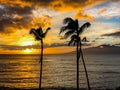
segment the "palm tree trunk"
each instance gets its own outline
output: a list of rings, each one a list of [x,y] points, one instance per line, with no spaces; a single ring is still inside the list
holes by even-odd
[[[39,86],[39,90],[41,90],[42,77],[42,71],[43,59],[43,40],[41,38],[41,52],[40,65],[40,75]]]
[[[76,80],[77,78],[76,82],[77,86],[77,90],[79,90],[79,49],[78,51],[79,47],[78,49],[79,45],[78,41],[79,43],[79,41],[77,39],[77,45],[76,49],[77,55],[76,56],[77,58],[76,63],[77,65],[76,70],[77,68],[76,75]]]
[[[86,76],[88,88],[88,90],[91,90],[90,86],[89,79],[86,67],[85,60],[84,59],[82,50],[81,45],[81,38],[80,41],[80,48],[79,52],[80,50],[79,58],[81,53],[81,55],[83,64]]]

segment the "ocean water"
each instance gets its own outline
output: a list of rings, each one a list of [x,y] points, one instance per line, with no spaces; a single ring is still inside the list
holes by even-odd
[[[40,56],[38,55],[0,55],[0,87],[20,88],[24,89],[25,88],[38,88],[39,78],[39,60]],[[113,55],[115,54],[107,55],[108,54],[104,55],[99,54],[101,55],[84,55],[89,76],[90,82],[90,84],[93,89],[96,88],[102,89],[109,88],[113,88],[113,89],[120,86],[120,55]],[[43,66],[43,70],[42,87],[63,87],[68,88],[66,87],[71,87],[75,88],[76,86],[76,58],[75,54],[66,54],[64,55],[44,55]],[[80,76],[79,75],[80,81],[80,88],[87,88],[87,85],[84,71],[83,66],[81,60],[80,61],[80,72],[79,70]]]

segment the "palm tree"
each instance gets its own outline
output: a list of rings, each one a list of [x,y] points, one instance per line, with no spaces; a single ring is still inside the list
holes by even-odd
[[[59,34],[63,33],[64,32],[65,32],[64,37],[64,39],[68,39],[66,38],[71,37],[70,41],[69,41],[68,45],[72,45],[70,44],[76,45],[76,65],[77,63],[76,70],[76,80],[77,90],[79,90],[79,59],[81,54],[82,56],[82,60],[83,58],[83,54],[79,53],[82,51],[81,48],[81,39],[80,35],[84,30],[84,29],[89,27],[91,24],[88,22],[87,22],[83,25],[80,27],[79,26],[77,18],[76,20],[71,19],[73,18],[68,17],[64,19],[63,22],[63,23],[67,25],[65,27],[64,25],[61,29]],[[86,67],[84,67],[85,69],[86,71]]]
[[[80,54],[82,59],[82,60],[85,72],[86,78],[87,80],[88,90],[91,90],[90,86],[89,79],[86,67],[85,61],[83,55],[83,54],[81,46],[82,45],[80,40],[80,44],[79,53],[80,51],[79,57],[80,59]]]
[[[42,72],[43,58],[43,37],[44,39],[47,33],[51,28],[49,26],[43,34],[43,31],[41,27],[37,29],[32,28],[30,31],[30,34],[33,34],[35,37],[35,39],[41,42],[41,55],[39,63],[40,61],[40,73],[39,86],[39,90],[41,90],[41,86],[42,78]]]
[[[80,37],[80,42],[79,55],[79,59],[81,54],[81,56],[84,68],[87,81],[88,89],[89,90],[91,90],[90,86],[89,79],[86,67],[85,61],[83,56],[82,47],[81,48],[82,44],[81,42],[82,41],[86,42],[87,40],[85,36],[82,40],[81,39]],[[85,27],[89,27],[91,24],[88,22],[84,24],[79,28],[79,31],[82,31],[79,33],[82,33],[84,31]]]

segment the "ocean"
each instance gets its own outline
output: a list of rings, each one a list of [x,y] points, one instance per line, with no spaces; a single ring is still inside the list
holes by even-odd
[[[39,66],[40,68],[39,60],[40,56],[38,55],[0,55],[0,87],[18,88],[22,89],[33,88],[38,88],[39,84]],[[110,88],[115,89],[115,88],[120,86],[120,55],[114,54],[104,54],[106,55],[99,54],[95,55],[89,54],[84,55],[90,81],[90,85],[92,89],[103,89]],[[70,87],[75,88],[76,86],[76,55],[74,54],[63,54],[61,55],[44,55],[43,66],[43,70],[42,87],[44,88],[54,87],[72,88]],[[79,77],[80,79],[80,85],[79,83],[80,88],[87,88],[86,78],[81,60],[80,61],[80,67],[79,65],[80,71],[79,70],[80,75]]]

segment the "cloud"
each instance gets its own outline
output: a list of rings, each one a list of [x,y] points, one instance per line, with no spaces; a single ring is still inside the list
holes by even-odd
[[[17,30],[24,29],[30,29],[30,27],[35,27],[35,28],[40,26],[45,27],[51,25],[50,20],[51,22],[51,17],[47,15],[43,15],[40,17],[35,17],[33,14],[34,7],[30,7],[26,6],[25,7],[21,7],[14,5],[15,6],[0,5],[1,6],[0,9],[0,17],[1,15],[0,20],[0,33],[12,33]]]
[[[0,44],[0,48],[4,50],[19,50],[32,49],[40,49],[40,45],[36,44],[37,45],[30,45],[24,46],[12,45]],[[57,47],[64,46],[68,46],[68,45],[64,43],[65,44],[58,43],[54,43],[50,45],[46,44],[44,44],[44,48]]]
[[[64,41],[60,41],[58,37],[57,39],[59,29],[62,25],[62,23],[61,23],[64,18],[68,16],[72,17],[75,15],[78,19],[83,20],[95,21],[96,17],[96,16],[93,15],[94,13],[93,14],[88,12],[87,9],[88,9],[99,4],[101,4],[108,1],[109,0],[95,0],[97,1],[91,0],[13,0],[0,0],[0,37],[3,37],[1,38],[0,39],[2,44],[17,45],[22,45],[17,43],[19,43],[19,39],[23,38],[21,37],[29,36],[29,30],[32,28],[38,28],[39,26],[46,27],[51,26],[51,21],[53,20],[54,25],[52,25],[52,30],[48,33],[47,37],[49,37],[45,39],[45,43],[55,43],[56,41],[61,43]],[[107,32],[104,30],[109,28],[104,28],[104,26],[100,24],[95,26],[93,29],[93,24],[91,29],[92,31],[90,35],[88,32],[87,36],[89,36],[89,35],[94,38],[93,35],[104,34],[102,33]],[[112,5],[110,3],[110,5],[115,7],[115,10],[117,10],[119,2],[116,6],[116,4]],[[114,7],[111,12],[112,14],[110,15],[119,15],[115,13],[114,12]],[[102,12],[106,12],[104,9],[103,11],[100,7],[99,12],[100,10],[102,15]],[[92,10],[93,12],[97,13],[98,8],[96,11]],[[109,27],[111,28],[112,27],[109,23]],[[22,40],[22,42],[25,42],[25,40]],[[83,22],[82,20],[81,24]],[[57,44],[58,46],[60,45],[58,44]],[[106,9],[108,10],[107,7]],[[106,27],[108,26],[107,24]],[[99,34],[98,32],[99,30]],[[33,36],[32,38],[34,38]],[[27,39],[29,39],[28,37]]]
[[[120,46],[120,43],[116,43],[118,44],[115,44],[115,46]]]
[[[81,20],[84,20],[95,21],[95,18],[86,12],[84,11],[80,11],[76,13],[75,18],[77,18]]]
[[[1,49],[6,50],[24,50],[29,48],[30,49],[40,49],[40,46],[38,45],[34,45],[22,46],[13,45],[9,45],[1,44],[0,47]]]
[[[104,7],[102,8],[101,9],[98,13],[99,14],[101,14],[106,13],[107,9]]]
[[[105,38],[99,37],[94,39],[97,40],[103,39]]]
[[[21,29],[23,27],[27,27],[29,23],[30,21],[31,23],[32,17],[30,15],[32,14],[31,10],[33,9],[29,7],[23,7],[23,8],[16,6],[7,6],[1,5],[3,6],[0,6],[5,8],[0,8],[0,16],[1,14],[0,21],[0,32],[3,33],[1,32],[5,33],[9,33],[14,31],[15,29],[16,28]]]
[[[102,4],[98,6],[96,6],[89,8],[86,10],[84,10],[96,18],[99,18],[110,19],[114,17],[119,17],[120,13],[120,8],[118,8],[120,4],[120,1],[116,0],[118,1],[116,1],[112,2],[114,1],[110,2],[103,3],[106,5],[102,5]]]
[[[0,3],[5,5],[12,6],[27,7],[25,6],[32,7],[30,6],[35,7],[40,7],[54,10],[63,11],[68,11],[82,9],[94,6],[98,4],[100,4],[105,2],[109,2],[113,1],[111,2],[116,2],[120,0],[113,0],[115,1],[111,0],[95,0],[97,1],[93,0],[15,0],[14,2],[10,0],[1,0]]]
[[[104,36],[111,36],[120,37],[120,31],[117,32],[105,34],[101,35]]]
[[[94,6],[101,3],[105,2],[107,0],[103,1],[99,1],[101,0],[96,1],[92,0],[23,0],[25,1],[21,0],[18,0],[13,2],[9,0],[1,0],[1,4],[5,5],[9,7],[10,5],[10,7],[14,7],[12,12],[17,11],[15,10],[19,11],[22,11],[22,10],[18,10],[16,9],[20,9],[16,7],[20,7],[22,8],[29,7],[29,8],[26,8],[25,10],[25,11],[30,8],[34,8],[34,9],[37,8],[37,9],[41,8],[45,8],[49,10],[53,10],[62,12],[66,12],[67,10],[67,12],[71,11],[78,10],[76,14],[75,13],[75,17],[79,18],[80,20],[81,18],[84,19],[90,20],[94,21],[95,20],[93,16],[86,12],[84,12],[84,9]],[[24,14],[24,9],[23,11]]]
[[[65,10],[63,11],[68,10],[73,10],[73,9],[85,6],[89,6],[87,5],[91,6],[99,2],[103,2],[101,1],[87,0],[23,0],[25,1],[21,0],[15,0],[14,2],[9,0],[1,0],[1,2],[2,4],[11,5],[9,6],[13,5],[17,5],[21,7],[30,6],[44,7],[58,10]],[[68,9],[63,9],[66,7]]]
[[[1,22],[2,22],[3,17],[7,19],[9,19],[12,21],[7,20],[8,22],[9,23],[2,23],[1,26],[0,30],[2,31],[6,31],[7,30],[3,27],[5,27],[4,25],[6,24],[6,26],[14,26],[14,24],[19,27],[22,28],[20,27],[25,24],[29,24],[27,25],[25,25],[27,29],[30,22],[32,22],[32,18],[35,21],[34,17],[32,17],[33,12],[32,11],[36,9],[45,8],[49,10],[64,11],[71,11],[78,10],[76,14],[75,13],[75,17],[82,20],[86,20],[95,21],[95,19],[93,15],[88,13],[88,12],[83,11],[85,10],[85,9],[96,5],[107,1],[107,0],[102,1],[102,0],[95,1],[93,0],[71,0],[73,1],[69,0],[15,0],[14,2],[10,0],[1,0],[0,2],[0,6],[3,8],[0,8],[0,16],[2,16],[0,23]]]
[[[33,16],[32,21],[30,26],[37,28],[40,27],[45,28],[51,26],[51,23],[52,17],[51,17],[47,15],[44,15],[40,17],[34,17]]]

